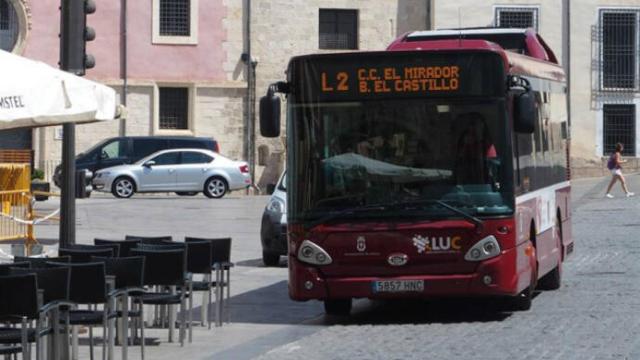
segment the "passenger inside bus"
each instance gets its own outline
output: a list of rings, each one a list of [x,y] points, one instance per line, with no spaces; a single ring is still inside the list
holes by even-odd
[[[466,113],[458,116],[455,122],[464,127],[457,143],[456,150],[455,179],[457,184],[492,184],[495,178],[493,162],[497,157],[496,150],[490,135],[485,121],[482,115],[478,113]]]

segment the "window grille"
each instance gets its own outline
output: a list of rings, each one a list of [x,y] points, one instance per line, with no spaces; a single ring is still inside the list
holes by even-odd
[[[0,3],[0,30],[8,30],[9,28],[9,5],[6,0],[1,0]]]
[[[16,44],[19,33],[19,25],[15,9],[9,0],[0,0],[0,49],[7,51],[12,51]]]
[[[628,156],[635,156],[635,105],[605,104],[603,107],[603,133],[604,155],[610,154],[615,150],[615,146],[618,142],[624,144],[623,155]]]
[[[626,91],[638,89],[638,11],[614,11],[606,10],[601,13],[600,22],[597,28],[600,46],[598,68],[600,90],[615,91]]]
[[[319,49],[357,49],[358,37],[358,15],[357,10],[348,10],[320,9],[319,16]]]
[[[537,32],[538,28],[538,8],[512,7],[497,7],[495,11],[495,23],[497,27],[504,28],[534,28]]]
[[[159,18],[160,22],[159,30],[161,36],[190,36],[190,29],[191,25],[190,23],[191,11],[190,0],[160,0]]]
[[[189,88],[180,88],[164,87],[159,89],[159,125],[160,129],[188,129],[189,107]]]

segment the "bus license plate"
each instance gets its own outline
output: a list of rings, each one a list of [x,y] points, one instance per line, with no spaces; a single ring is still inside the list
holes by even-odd
[[[420,292],[424,291],[424,280],[385,280],[381,281],[373,281],[373,292]]]

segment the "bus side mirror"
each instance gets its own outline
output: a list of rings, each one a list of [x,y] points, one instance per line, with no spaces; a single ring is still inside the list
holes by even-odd
[[[531,90],[527,89],[526,91],[514,97],[514,130],[519,133],[532,134],[535,130],[535,123],[537,119],[537,109],[534,95]]]
[[[273,138],[280,136],[280,98],[274,94],[270,89],[266,95],[260,99],[259,111],[260,121],[260,130],[263,137]]]

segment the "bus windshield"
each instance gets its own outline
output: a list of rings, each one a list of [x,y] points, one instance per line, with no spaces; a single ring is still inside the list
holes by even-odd
[[[390,217],[460,218],[460,214],[437,204],[443,202],[476,217],[503,215],[513,213],[513,171],[504,99],[498,97],[473,98],[408,99],[385,99],[364,101],[290,104],[289,111],[291,140],[288,144],[293,147],[289,161],[289,179],[291,187],[290,208],[292,219],[302,221],[324,218],[338,212],[343,216]],[[359,207],[369,208],[373,211],[343,211]],[[387,211],[375,204],[394,204]]]

